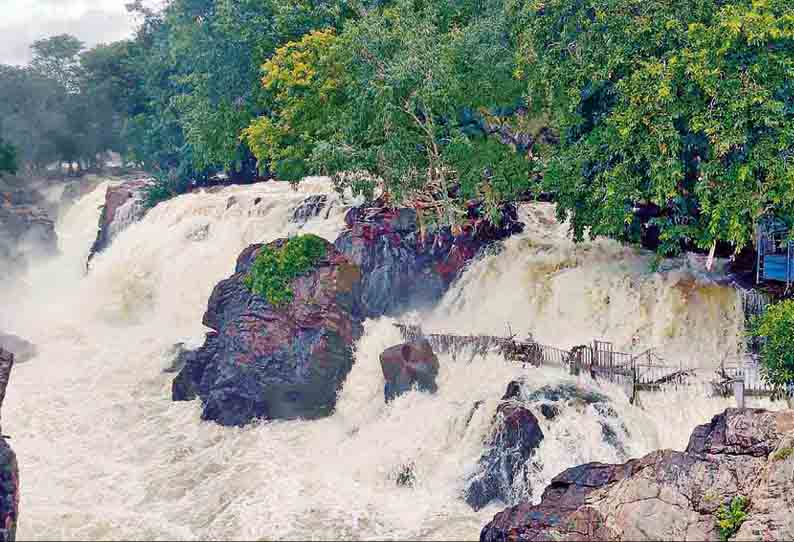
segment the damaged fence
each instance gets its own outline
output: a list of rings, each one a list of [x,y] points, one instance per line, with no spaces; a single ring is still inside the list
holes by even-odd
[[[454,358],[467,354],[471,359],[492,352],[502,355],[508,360],[520,363],[525,367],[532,366],[537,367],[544,366],[559,367],[575,375],[587,374],[596,380],[604,380],[625,386],[633,401],[639,391],[658,391],[671,388],[704,386],[717,395],[737,394],[736,387],[740,382],[743,396],[773,396],[775,391],[763,381],[758,364],[749,363],[744,366],[722,366],[718,368],[691,368],[671,365],[661,358],[651,349],[635,354],[616,351],[611,342],[596,340],[591,344],[576,346],[568,350],[538,343],[532,339],[517,340],[515,336],[505,337],[482,335],[462,335],[439,333],[424,333],[420,326],[396,323],[404,340],[415,340],[422,337],[428,340],[436,353],[448,353]]]

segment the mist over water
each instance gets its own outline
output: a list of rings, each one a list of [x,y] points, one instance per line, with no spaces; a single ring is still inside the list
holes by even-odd
[[[199,421],[200,404],[171,402],[171,375],[162,371],[171,365],[173,343],[200,344],[206,330],[200,323],[213,285],[232,273],[238,253],[249,244],[306,231],[334,240],[343,226],[345,207],[324,180],[312,179],[295,191],[284,184],[268,183],[181,196],[154,208],[144,219],[121,232],[107,251],[96,257],[87,276],[84,269],[107,183],[81,199],[58,219],[61,256],[34,267],[24,280],[1,292],[0,329],[26,337],[39,346],[39,357],[15,367],[3,412],[3,425],[19,458],[22,490],[19,539],[478,539],[480,528],[504,505],[494,504],[475,514],[460,497],[467,477],[474,473],[499,400],[510,380],[524,377],[527,391],[574,380],[555,368],[524,369],[495,355],[480,357],[440,355],[439,393],[433,395],[411,392],[386,405],[378,354],[401,339],[392,319],[368,320],[334,415],[323,420],[258,423],[239,430]],[[506,242],[502,251],[474,262],[434,311],[406,316],[420,321],[427,331],[505,334],[507,322],[520,336],[530,332],[541,342],[566,347],[600,338],[614,341],[618,349],[658,348],[666,358],[692,366],[717,365],[722,358],[736,356],[741,340],[741,312],[735,292],[701,278],[684,264],[663,273],[649,273],[649,256],[606,240],[573,246],[547,204],[524,208],[527,232]],[[630,406],[621,389],[603,384],[597,390],[611,398],[623,450],[605,443],[601,435],[602,415],[589,406],[567,406],[556,421],[540,418],[545,436],[528,487],[517,489],[527,498],[538,499],[546,482],[565,468],[588,461],[621,461],[661,447],[683,448],[692,428],[733,402],[707,398],[698,391],[643,395],[644,410]],[[309,194],[327,193],[332,207],[303,225],[290,222],[293,211]],[[395,476],[407,465],[414,466],[415,487],[398,487]]]

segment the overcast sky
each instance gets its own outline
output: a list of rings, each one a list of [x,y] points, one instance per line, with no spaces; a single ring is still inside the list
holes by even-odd
[[[0,64],[26,64],[30,59],[29,45],[35,40],[54,35],[66,33],[74,35],[90,47],[98,43],[106,43],[127,37],[133,32],[134,22],[126,12],[124,5],[129,0],[0,0]]]

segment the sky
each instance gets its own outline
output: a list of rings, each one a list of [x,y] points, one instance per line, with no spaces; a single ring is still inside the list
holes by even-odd
[[[125,4],[130,0],[0,0],[0,64],[26,64],[30,59],[29,46],[33,41],[54,35],[66,33],[74,35],[90,47],[99,43],[106,43],[129,37],[135,26],[135,21],[126,13]]]

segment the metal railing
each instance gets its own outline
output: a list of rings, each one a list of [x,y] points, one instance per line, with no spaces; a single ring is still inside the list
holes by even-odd
[[[454,358],[466,351],[472,358],[494,352],[504,355],[506,359],[533,366],[549,366],[563,368],[573,374],[587,373],[596,380],[601,379],[616,383],[631,385],[634,390],[659,391],[664,389],[697,386],[711,387],[714,393],[722,394],[729,393],[730,387],[735,380],[744,381],[744,393],[748,396],[771,396],[774,390],[763,380],[760,367],[749,358],[743,366],[700,367],[693,368],[668,364],[651,349],[638,354],[615,351],[611,342],[597,340],[589,345],[581,345],[568,350],[538,343],[531,339],[523,340],[485,335],[425,334],[420,327],[398,323],[396,325],[400,330],[404,340],[414,340],[423,337],[429,341],[435,352],[451,354]]]

